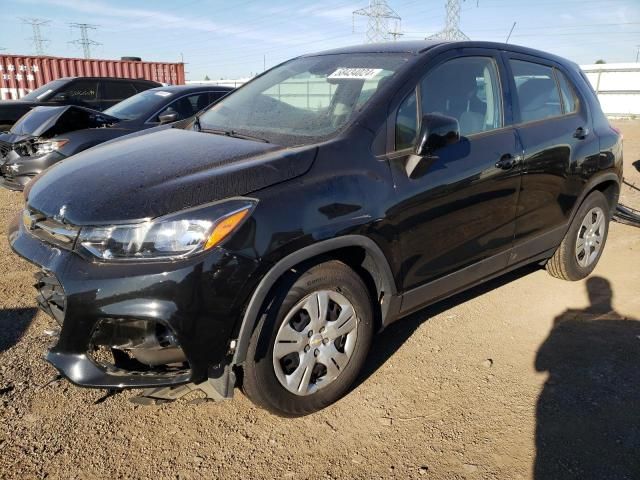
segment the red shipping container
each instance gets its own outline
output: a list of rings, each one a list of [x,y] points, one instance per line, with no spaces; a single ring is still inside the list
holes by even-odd
[[[87,76],[102,77],[141,78],[174,85],[180,85],[185,83],[184,63],[169,63],[136,61],[87,59],[39,56],[0,55],[0,99],[18,99],[33,90],[53,80],[63,77],[83,77]]]

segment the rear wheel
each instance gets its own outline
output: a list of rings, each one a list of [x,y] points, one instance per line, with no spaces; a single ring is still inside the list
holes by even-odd
[[[301,416],[320,410],[339,399],[354,381],[366,358],[373,334],[373,316],[370,296],[363,280],[351,269],[339,261],[331,261],[313,267],[298,277],[281,283],[263,314],[251,340],[244,368],[243,390],[252,401],[262,407],[282,416]]]
[[[561,279],[575,281],[587,277],[594,269],[602,254],[608,233],[610,207],[605,196],[600,191],[595,191],[589,194],[579,209],[566,235],[558,249],[546,265],[547,271],[553,276]]]

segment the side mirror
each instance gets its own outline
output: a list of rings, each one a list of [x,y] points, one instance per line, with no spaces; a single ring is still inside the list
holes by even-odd
[[[177,120],[178,120],[178,113],[173,111],[172,111],[167,110],[162,113],[158,115],[158,120],[160,124],[164,124],[173,122]]]
[[[161,124],[175,122],[178,118],[178,114],[179,113],[166,110],[159,115],[158,116],[158,120]]]
[[[436,152],[446,146],[460,142],[460,130],[458,121],[454,118],[437,114],[428,114],[423,116],[417,145],[414,153],[407,158],[405,168],[408,178],[415,179],[422,177],[428,170],[431,164],[438,158]]]
[[[416,149],[416,155],[423,157],[433,157],[436,151],[448,145],[456,143],[460,141],[460,129],[458,121],[455,118],[437,114],[428,114],[423,116],[421,124],[421,128]]]

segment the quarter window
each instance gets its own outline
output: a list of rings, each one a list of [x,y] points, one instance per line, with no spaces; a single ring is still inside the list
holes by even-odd
[[[486,57],[461,57],[446,62],[436,67],[425,76],[421,82],[421,91],[422,115],[429,114],[441,114],[458,119],[461,134],[465,136],[502,127],[502,116],[501,95],[496,64],[492,58]]]
[[[575,93],[575,89],[573,88],[564,74],[558,70],[556,70],[557,77],[563,104],[564,106],[564,113],[568,114],[576,112],[579,109],[577,108],[578,102]]]
[[[414,146],[416,140],[418,127],[418,115],[416,94],[414,90],[402,103],[398,109],[396,118],[395,137],[395,144],[396,150],[402,150]]]
[[[516,87],[521,121],[526,122],[534,121],[561,115],[562,111],[560,96],[552,68],[547,66],[520,60],[509,60]]]

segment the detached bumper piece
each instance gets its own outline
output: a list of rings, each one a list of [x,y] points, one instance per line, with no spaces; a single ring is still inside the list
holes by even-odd
[[[64,376],[73,383],[83,387],[113,389],[136,388],[149,388],[168,385],[178,385],[189,382],[191,375],[190,371],[180,371],[164,374],[151,371],[146,372],[121,369],[113,365],[102,365],[95,362],[85,354],[72,354],[60,353],[49,351],[45,358],[51,364]]]

